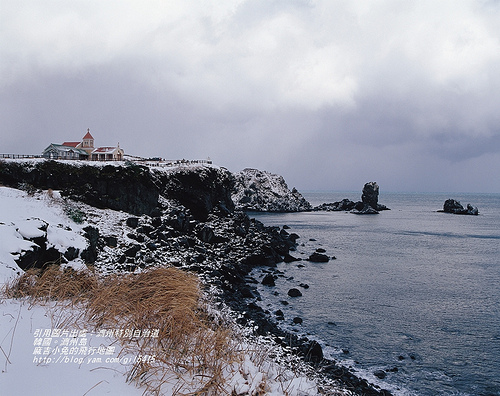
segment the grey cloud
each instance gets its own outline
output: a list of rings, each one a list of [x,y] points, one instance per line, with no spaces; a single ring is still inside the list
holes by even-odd
[[[0,115],[2,122],[2,152],[39,153],[48,143],[77,139],[90,127],[99,145],[118,143],[132,154],[173,158],[210,158],[234,171],[251,166],[282,174],[290,184],[300,189],[357,189],[368,180],[377,180],[381,186],[395,190],[455,190],[500,191],[499,181],[487,179],[488,171],[500,165],[498,104],[500,100],[499,56],[500,32],[495,19],[499,12],[498,4],[486,3],[487,12],[465,1],[450,10],[434,5],[430,14],[428,3],[395,3],[388,1],[378,5],[372,2],[244,1],[229,4],[190,2],[158,5],[135,3],[131,10],[118,5],[113,11],[114,18],[108,17],[110,11],[104,3],[93,3],[84,14],[64,1],[60,7],[37,9],[53,29],[44,29],[41,21],[33,29],[24,13],[16,13],[15,2],[9,8],[16,23],[5,24],[5,36],[0,53],[5,62],[0,65]],[[66,40],[57,41],[66,32]]]
[[[454,130],[453,133],[445,133],[433,135],[432,141],[430,141],[431,147],[430,151],[436,154],[436,156],[445,158],[455,163],[480,157],[489,154],[496,154],[500,153],[500,131],[496,131],[496,133],[490,136],[484,136],[474,137],[458,134]]]

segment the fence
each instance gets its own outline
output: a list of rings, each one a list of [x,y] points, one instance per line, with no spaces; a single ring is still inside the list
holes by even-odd
[[[199,164],[212,164],[212,160],[156,160],[152,160],[146,159],[144,160],[136,160],[133,162],[142,162],[149,166],[158,167],[170,167],[182,165]]]
[[[41,155],[12,154],[0,154],[0,158],[15,159],[28,159],[43,158],[53,160],[68,160],[91,161],[105,162],[110,161],[125,161],[138,162],[146,164],[149,166],[162,167],[195,164],[212,164],[212,160],[208,159],[190,160],[167,160],[160,158],[151,158],[149,159],[137,157],[127,156],[123,159],[107,158],[98,158],[80,159],[57,156],[52,156],[48,158]]]
[[[43,158],[42,157],[41,155],[34,155],[16,154],[0,154],[0,158],[19,159],[39,158]]]

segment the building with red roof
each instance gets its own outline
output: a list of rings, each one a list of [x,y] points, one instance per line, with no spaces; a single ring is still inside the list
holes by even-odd
[[[123,160],[124,156],[124,150],[119,147],[119,143],[116,147],[108,147],[110,146],[94,148],[94,138],[91,134],[89,128],[87,131],[81,142],[65,142],[62,144],[51,144],[43,151],[42,156],[46,158],[55,159],[86,159],[104,161]]]

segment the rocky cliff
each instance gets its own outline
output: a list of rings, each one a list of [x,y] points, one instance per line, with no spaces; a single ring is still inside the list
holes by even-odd
[[[248,211],[271,212],[293,212],[306,211],[313,208],[310,204],[294,187],[291,191],[282,176],[255,169],[248,168],[234,174],[235,182],[232,198],[237,208]]]
[[[84,164],[80,162],[44,161],[21,162],[17,161],[0,161],[0,184],[27,189],[44,189],[61,190],[61,195],[99,208],[106,208],[122,211],[136,215],[152,215],[160,209],[161,198],[172,199],[189,208],[195,218],[204,219],[215,207],[230,213],[234,208],[231,198],[233,178],[230,172],[221,168],[204,166],[157,169],[130,163],[123,165],[114,164],[99,166],[95,164]]]
[[[235,211],[230,195],[234,184],[233,176],[227,170],[210,166],[194,166],[164,169],[156,169],[134,164],[118,165],[83,164],[78,162],[48,161],[0,161],[0,184],[29,191],[34,197],[41,194],[60,197],[54,204],[70,207],[81,214],[79,220],[87,245],[85,249],[65,248],[64,254],[52,248],[46,232],[49,224],[41,224],[35,238],[26,237],[32,248],[17,256],[16,262],[24,270],[34,267],[43,269],[46,265],[66,262],[76,259],[92,265],[103,273],[127,272],[168,263],[199,274],[206,283],[216,287],[228,305],[239,311],[246,311],[246,316],[240,319],[242,324],[249,322],[257,323],[257,334],[266,334],[270,331],[286,335],[267,319],[262,309],[252,302],[259,295],[256,287],[247,283],[247,276],[255,266],[273,266],[284,259],[296,245],[297,235],[281,232],[277,227],[267,227],[240,211]],[[310,343],[289,334],[287,343],[294,345],[311,360],[321,356],[321,348],[316,347],[314,355],[310,354]],[[43,191],[58,190],[57,194]]]

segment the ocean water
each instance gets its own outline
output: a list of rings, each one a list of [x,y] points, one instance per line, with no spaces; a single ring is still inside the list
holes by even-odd
[[[276,282],[276,287],[259,286],[263,299],[262,306],[272,312],[280,308],[285,314],[283,326],[321,341],[327,355],[342,362],[373,383],[401,395],[500,395],[500,194],[407,194],[386,193],[380,195],[379,202],[392,209],[376,215],[356,215],[344,212],[316,212],[281,214],[249,214],[267,225],[287,226],[300,236],[298,249],[293,255],[306,259],[316,248],[324,248],[328,255],[338,258],[325,263],[297,262],[277,265],[282,274]],[[447,198],[459,199],[464,206],[469,203],[479,208],[480,216],[466,216],[438,213]],[[314,205],[343,199],[360,200],[360,193],[304,193],[305,198]],[[287,297],[287,291],[292,287],[298,287],[304,295],[297,298]],[[387,370],[387,377],[380,381],[372,372],[379,369]],[[303,318],[302,325],[292,325],[295,316]]]

